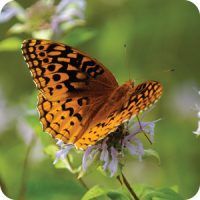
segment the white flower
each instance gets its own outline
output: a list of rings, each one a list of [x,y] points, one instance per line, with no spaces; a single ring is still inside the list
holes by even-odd
[[[198,122],[198,127],[196,131],[193,131],[193,133],[199,136],[200,134],[200,119]]]
[[[193,133],[199,136],[200,134],[200,106],[196,104],[197,116],[198,120],[199,118],[198,123],[198,127],[196,131],[193,131]],[[198,91],[199,96],[200,95],[200,91]]]

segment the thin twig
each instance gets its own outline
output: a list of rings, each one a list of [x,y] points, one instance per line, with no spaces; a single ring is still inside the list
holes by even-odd
[[[145,136],[149,142],[151,145],[152,143],[152,142],[146,134],[144,130],[143,129],[138,116],[136,116],[139,123],[140,128],[142,132]]]
[[[86,184],[83,180],[84,179],[80,178],[78,180],[83,187],[88,190],[89,190],[88,186]]]
[[[35,145],[36,139],[35,135],[33,135],[30,143],[28,146],[24,161],[23,166],[22,176],[21,179],[21,183],[19,191],[18,200],[24,200],[25,198],[26,188],[26,184],[28,173],[28,166],[29,162],[28,164],[30,154],[33,147]]]
[[[80,184],[86,189],[89,190],[89,188],[83,180],[82,178],[79,178],[77,179]],[[67,155],[67,160],[71,169],[73,170],[73,167],[69,157],[69,155]],[[78,175],[78,173],[75,174]]]
[[[132,188],[131,187],[128,181],[122,172],[121,170],[121,172],[122,178],[125,185],[128,190],[132,196],[135,200],[139,200],[138,196],[136,194]]]

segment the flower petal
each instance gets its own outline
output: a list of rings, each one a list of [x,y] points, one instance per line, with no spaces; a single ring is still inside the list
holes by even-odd
[[[56,152],[56,157],[53,163],[54,164],[56,164],[60,158],[61,159],[64,160],[69,152],[74,146],[73,144],[68,144],[66,145],[60,149],[60,150]]]
[[[128,149],[131,155],[136,155],[137,154],[137,150],[136,146],[130,143],[131,142],[126,142],[126,144],[125,144],[127,149]]]
[[[87,162],[89,157],[92,157],[90,155],[92,151],[95,147],[95,145],[91,145],[93,146],[89,146],[84,153],[82,160],[82,167],[84,171],[86,171],[88,166],[88,163]]]
[[[107,149],[107,147],[106,140],[105,140],[102,145],[102,151],[100,156],[100,160],[103,161],[104,161],[103,170],[106,170],[108,166],[109,162],[109,153]]]
[[[200,134],[200,119],[198,122],[198,127],[196,131],[193,131],[193,133],[199,136]]]
[[[111,177],[115,175],[114,174],[117,172],[118,166],[118,151],[113,147],[111,147],[111,155],[112,159],[108,167],[111,173]]]
[[[18,3],[14,1],[15,2],[8,2],[3,8],[1,13],[0,11],[0,23],[2,23],[10,20],[12,17],[20,15],[18,16],[24,16],[25,14],[24,10]]]

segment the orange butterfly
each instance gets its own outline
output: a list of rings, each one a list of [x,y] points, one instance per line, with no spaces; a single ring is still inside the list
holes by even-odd
[[[39,40],[33,39],[24,41],[22,47],[22,52],[27,63],[39,92],[38,97],[38,109],[40,116],[40,120],[43,126],[43,130],[52,135],[54,138],[62,140],[65,144],[73,144],[79,149],[85,149],[90,145],[94,144],[105,137],[110,133],[116,130],[119,125],[128,120],[133,116],[137,116],[141,111],[145,110],[159,99],[162,93],[162,87],[160,83],[156,81],[147,81],[134,87],[133,81],[129,81],[124,84],[119,86],[114,76],[106,67],[96,60],[78,50],[63,44],[46,40]]]

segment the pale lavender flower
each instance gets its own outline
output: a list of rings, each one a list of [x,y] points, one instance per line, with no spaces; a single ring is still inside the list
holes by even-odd
[[[151,137],[151,141],[153,141],[154,131],[155,124],[158,120],[151,122],[140,122],[135,123],[131,128],[127,126],[127,130],[122,124],[124,131],[120,131],[120,128],[116,131],[107,136],[106,138],[100,141],[96,144],[88,147],[83,155],[82,162],[82,168],[84,172],[87,170],[90,165],[94,162],[98,162],[104,171],[108,171],[111,177],[117,174],[119,163],[121,162],[121,158],[123,158],[128,151],[132,155],[138,156],[138,159],[141,160],[144,154],[144,150],[142,142],[137,138],[137,134],[144,131]],[[56,154],[56,160],[53,162],[56,163],[60,159],[64,159],[69,152],[70,149],[73,148],[73,144],[67,145],[61,141],[56,142],[60,146],[60,150]]]
[[[51,25],[52,29],[54,33],[58,33],[62,30],[59,27],[64,25],[64,29],[68,29],[76,25],[80,25],[80,24],[84,23],[84,15],[85,7],[86,3],[85,0],[61,0],[59,4],[56,7],[55,13],[52,18]]]
[[[109,153],[107,147],[108,147],[106,143],[107,139],[107,138],[103,140],[101,148],[102,150],[100,156],[100,160],[104,162],[103,166],[103,170],[106,170],[108,166],[109,162]]]
[[[8,2],[3,8],[0,14],[0,23],[3,23],[10,20],[12,18],[16,16],[20,16],[24,15],[24,9],[16,2]]]
[[[111,175],[111,177],[115,175],[114,174],[117,172],[118,166],[118,161],[119,163],[118,158],[119,152],[113,147],[111,147],[111,153],[110,151],[111,157],[111,162],[110,162],[108,167],[110,171]]]
[[[132,135],[135,135],[140,132],[143,131],[148,134],[149,134],[150,138],[150,141],[153,142],[154,133],[155,123],[161,120],[162,119],[160,119],[150,122],[142,122],[142,121],[134,123],[134,125],[129,129],[130,133],[131,133],[129,137],[132,137]]]
[[[58,145],[60,146],[60,150],[56,152],[56,157],[53,163],[54,164],[55,164],[59,161],[57,160],[64,160],[69,152],[74,146],[71,144],[66,144],[66,145],[61,141],[60,140],[57,142],[57,146]]]
[[[38,37],[47,39],[49,38],[56,37],[60,34],[67,31],[76,26],[84,25],[85,21],[85,14],[86,0],[61,0],[57,5],[57,2],[53,0],[38,0],[32,5],[26,9],[24,9],[15,1],[7,4],[3,11],[0,15],[0,22],[5,22],[9,20],[13,17],[16,16],[19,22],[13,25],[9,30],[10,33],[17,33],[26,32],[31,33],[34,37]]]
[[[98,152],[99,146],[100,145],[91,145],[93,146],[89,146],[86,150],[83,156],[82,163],[82,167],[85,172],[90,165],[91,165],[99,151]]]

